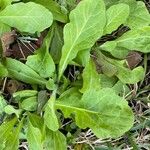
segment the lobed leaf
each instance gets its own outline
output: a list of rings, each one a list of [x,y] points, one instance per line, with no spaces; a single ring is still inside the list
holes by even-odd
[[[75,89],[72,89],[72,93],[66,92],[56,103],[56,108],[62,110],[65,116],[66,117],[70,117],[71,114],[75,114],[75,116],[76,124],[81,128],[87,128],[87,127],[91,128],[94,133],[100,138],[116,137],[120,136],[125,132],[129,130],[132,127],[134,119],[132,110],[130,108],[125,100],[117,95],[116,94],[112,89],[108,88],[104,88],[101,90],[97,91],[93,89],[93,90],[86,91],[81,98],[81,94]]]

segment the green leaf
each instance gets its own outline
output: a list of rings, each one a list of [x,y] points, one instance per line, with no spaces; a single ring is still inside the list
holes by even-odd
[[[48,97],[47,92],[46,90],[42,90],[38,92],[38,100],[37,113],[40,114],[41,114],[41,113],[43,109],[43,108],[47,102],[48,101]]]
[[[13,128],[13,127],[17,120],[16,117],[12,119],[11,120],[4,123],[0,126],[0,134],[1,132],[0,137],[0,145],[4,145],[2,144],[5,143],[7,139],[9,136],[9,135],[11,132]]]
[[[55,20],[65,23],[69,20],[68,19],[67,14],[64,14],[61,9],[60,5],[55,1],[51,0],[22,0],[25,2],[30,2],[31,1],[42,5],[52,12],[54,19]]]
[[[0,116],[3,114],[5,106],[7,105],[6,101],[2,95],[0,93]]]
[[[100,83],[100,77],[96,70],[96,68],[94,63],[91,59],[88,64],[86,66],[84,70],[82,75],[83,77],[83,86],[81,90],[79,91],[83,93],[86,91],[94,88],[95,90],[99,90],[101,88]]]
[[[44,122],[43,118],[42,118],[39,116],[35,114],[31,113],[28,112],[28,116],[30,121],[33,126],[33,127],[38,128],[39,128],[42,132],[45,127],[44,126]]]
[[[16,127],[14,131],[11,133],[7,139],[5,150],[13,150],[11,149],[15,150],[18,150],[19,146],[19,138],[20,130],[22,129],[23,123],[23,118],[19,123],[18,127]]]
[[[45,39],[43,44],[42,47],[41,47],[36,55],[32,55],[27,58],[27,60],[26,65],[27,65],[39,74],[41,77],[46,78],[51,77],[54,73],[55,69],[55,65],[49,52],[49,49],[51,41],[53,34],[53,29],[51,30],[49,30],[49,32]]]
[[[131,28],[131,29],[145,27],[143,26],[148,26],[150,23],[150,15],[146,7],[144,2],[140,1],[135,2],[137,3],[133,3],[130,7],[130,11],[131,9],[129,17],[126,22],[125,24]]]
[[[3,78],[1,77],[6,77],[8,74],[8,72],[6,68],[0,63],[0,77]]]
[[[4,33],[12,31],[11,30],[11,29],[8,25],[1,23],[0,24],[0,35],[1,37]]]
[[[39,128],[34,127],[30,121],[28,123],[27,140],[29,145],[29,149],[32,150],[42,150],[43,149],[42,138],[42,134]]]
[[[81,128],[87,128],[87,127],[91,128],[94,133],[95,133],[97,137],[101,138],[116,137],[120,136],[125,132],[129,130],[132,127],[134,119],[133,113],[127,102],[122,98],[117,95],[116,96],[116,92],[109,88],[103,88],[102,90],[96,91],[95,89],[87,91],[83,94],[82,99],[80,99],[81,95],[78,91],[73,91],[75,92],[70,94],[69,92],[62,97],[56,101],[56,108],[62,110],[65,116],[66,117],[70,117],[71,114],[75,114],[75,116],[76,124]]]
[[[124,67],[118,66],[118,69],[119,71],[116,76],[124,83],[133,84],[143,80],[144,78],[144,68],[140,66],[132,70],[128,69]]]
[[[61,52],[63,44],[63,27],[57,23],[55,21],[53,25],[54,27],[54,34],[51,44],[50,49],[50,53],[55,63],[58,64],[60,60],[61,56]]]
[[[55,104],[56,94],[54,90],[53,93],[47,103],[45,109],[44,117],[44,121],[45,125],[47,125],[48,128],[53,131],[57,131],[59,128],[59,124],[55,111]]]
[[[38,94],[38,91],[34,90],[21,90],[23,91],[18,91],[14,93],[13,94],[13,98],[16,100],[14,101],[18,100],[16,101],[23,99],[23,98],[27,98],[35,96]]]
[[[50,130],[46,130],[46,138],[44,148],[45,146],[45,150],[67,150],[67,148],[66,139],[64,135],[59,131],[54,132]]]
[[[0,9],[4,9],[6,6],[11,5],[12,0],[0,0]]]
[[[47,28],[51,26],[53,20],[53,16],[52,16],[51,12],[41,5],[31,2],[25,4],[20,2],[12,5],[7,6],[4,10],[0,12],[0,21],[12,27],[14,27],[21,31],[26,32],[32,33],[39,32],[40,32]]]
[[[21,111],[17,109],[16,109],[11,105],[7,105],[4,109],[5,113],[10,115],[14,113],[17,117],[18,119]]]
[[[62,49],[62,55],[59,66],[59,76],[58,78],[60,79],[63,73],[66,68],[68,63],[70,63],[72,59],[74,59],[79,51],[91,48],[99,37],[101,37],[103,33],[103,29],[105,25],[106,20],[105,17],[105,6],[103,1],[101,0],[93,1],[95,0],[82,0],[77,6],[70,14],[70,23],[67,24],[64,28],[64,45]]]
[[[89,61],[90,57],[90,50],[89,49],[87,50],[83,50],[78,52],[77,56],[74,61],[81,65],[82,66],[84,66],[84,68]]]
[[[37,108],[38,104],[37,100],[37,96],[34,96],[23,100],[20,105],[22,109],[29,111],[35,111]]]
[[[130,50],[135,50],[145,53],[149,53],[150,51],[150,27],[148,26],[146,27],[144,27],[137,30],[133,30],[129,31],[126,33],[121,37],[116,40],[117,44],[118,47],[122,47]]]
[[[122,24],[124,24],[129,15],[129,6],[127,4],[119,3],[121,4],[113,5],[106,11],[107,21],[107,22],[104,33],[106,34],[110,33],[115,30]]]
[[[26,65],[14,59],[10,58],[6,58],[5,64],[4,64],[8,71],[10,77],[11,77],[24,82],[26,83],[33,84],[37,84],[44,85],[46,84],[46,80],[38,75],[36,72]]]

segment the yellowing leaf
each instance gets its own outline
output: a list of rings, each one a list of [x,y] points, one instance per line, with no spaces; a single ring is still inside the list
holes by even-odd
[[[91,48],[98,38],[102,36],[104,25],[105,27],[105,20],[106,22],[105,15],[105,6],[103,1],[101,0],[82,0],[77,6],[70,14],[70,23],[67,24],[64,28],[64,45],[62,49],[62,56],[59,65],[59,76],[58,78],[60,79],[63,73],[66,68],[68,63],[70,63],[72,59],[74,59],[79,51]]]

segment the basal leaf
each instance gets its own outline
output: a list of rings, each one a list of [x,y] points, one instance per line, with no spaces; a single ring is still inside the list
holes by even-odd
[[[55,106],[54,108],[55,104],[56,94],[54,90],[53,94],[52,94],[50,99],[49,99],[47,104],[46,104],[44,116],[44,122],[50,130],[55,131],[57,131],[59,128],[59,124],[55,111]]]
[[[52,16],[51,12],[41,5],[32,2],[26,3],[20,3],[22,2],[7,6],[4,10],[0,12],[0,21],[12,27],[14,27],[20,30],[20,31],[27,32],[31,33],[40,32],[47,28],[51,26],[53,20],[53,16]]]
[[[148,26],[150,23],[150,15],[146,7],[144,2],[140,1],[137,1],[137,2],[131,5],[130,6],[130,11],[131,9],[129,17],[126,22],[125,24],[131,28],[131,29],[145,27],[143,26]]]
[[[150,27],[148,26],[146,27],[144,27],[137,30],[133,30],[129,31],[122,36],[123,37],[118,38],[118,40],[116,40],[117,44],[118,47],[122,47],[130,50],[136,50],[141,52],[146,53],[150,52]]]
[[[106,22],[105,13],[105,6],[103,1],[101,0],[93,1],[95,0],[82,0],[77,6],[70,14],[70,23],[67,24],[64,28],[64,45],[62,49],[62,54],[61,59],[59,65],[59,76],[58,78],[60,79],[63,73],[66,68],[68,63],[70,63],[72,59],[74,59],[79,51],[91,48],[98,38],[102,36],[104,25],[105,27],[105,20]]]
[[[43,149],[42,138],[42,134],[39,128],[34,127],[30,121],[28,123],[27,140],[29,145],[30,150],[42,150]]]
[[[44,145],[45,149],[46,150],[67,150],[67,148],[66,139],[64,135],[59,131],[54,132],[50,130],[46,130],[46,137]]]
[[[94,88],[96,90],[100,90],[100,77],[96,70],[96,68],[94,63],[91,59],[86,66],[84,70],[82,75],[83,79],[83,86],[81,90],[79,91],[83,93],[86,91]]]
[[[0,137],[0,145],[4,145],[2,144],[5,143],[7,138],[9,137],[9,135],[11,132],[15,123],[16,123],[17,119],[15,118],[13,118],[13,119],[2,124],[1,123],[0,130],[0,134],[1,132]]]
[[[106,34],[110,33],[115,30],[122,24],[124,24],[124,23],[128,17],[129,15],[129,6],[127,4],[119,3],[121,4],[113,5],[106,11],[107,22],[104,33]]]
[[[88,127],[92,129],[92,130],[98,137],[103,138],[113,137],[117,137],[121,135],[132,127],[134,119],[132,110],[130,108],[125,100],[117,95],[116,94],[112,89],[108,88],[104,88],[98,91],[94,89],[87,91],[83,94],[82,98],[80,99],[81,95],[77,90],[73,92],[70,94],[69,92],[64,95],[59,99],[56,102],[56,108],[62,110],[65,116],[66,117],[70,117],[71,113],[75,115],[76,124],[81,128],[86,128]]]
[[[55,1],[51,0],[22,0],[25,2],[30,2],[31,1],[42,5],[51,11],[54,17],[54,20],[60,21],[61,22],[66,23],[68,20],[67,14],[64,14],[61,9],[60,5]]]
[[[10,58],[6,58],[5,65],[5,66],[7,69],[10,77],[17,79],[26,83],[35,84],[45,85],[46,84],[46,80],[38,75],[36,72],[26,65],[14,59]]]
[[[17,150],[19,146],[19,135],[22,128],[23,122],[23,118],[19,123],[19,124],[15,129],[9,136],[7,139],[5,150],[13,150],[11,149]]]
[[[53,29],[51,30],[49,30],[49,32],[45,39],[43,44],[41,48],[39,50],[36,55],[32,55],[27,58],[27,60],[26,65],[27,65],[38,73],[41,77],[46,78],[51,77],[54,73],[55,69],[55,65],[51,56],[49,52],[49,49],[51,41],[53,34]]]

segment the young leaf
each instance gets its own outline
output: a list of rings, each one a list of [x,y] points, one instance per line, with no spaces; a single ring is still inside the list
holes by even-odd
[[[50,130],[46,130],[46,137],[44,145],[45,149],[46,150],[67,150],[67,148],[66,139],[64,135],[59,131],[54,132]]]
[[[108,34],[115,30],[122,24],[124,24],[124,23],[128,17],[129,15],[129,6],[127,4],[119,3],[121,4],[113,5],[106,11],[107,22],[104,33],[107,34]]]
[[[45,85],[46,84],[46,80],[38,75],[36,72],[26,65],[14,59],[10,58],[6,58],[5,65],[5,66],[7,69],[10,77],[17,79],[26,83],[35,84]]]
[[[96,70],[96,68],[94,63],[91,59],[88,64],[86,66],[84,70],[82,75],[83,77],[83,86],[81,90],[79,91],[83,93],[86,91],[94,88],[96,90],[100,90],[101,86],[100,88],[100,77]]]
[[[59,65],[59,76],[58,78],[60,79],[63,73],[66,68],[68,63],[70,63],[72,59],[74,59],[79,51],[91,48],[97,39],[102,36],[103,32],[103,29],[105,25],[106,20],[105,15],[105,6],[103,1],[101,0],[93,1],[95,0],[82,0],[78,5],[70,14],[70,23],[67,24],[64,28],[64,45],[62,49],[62,54],[61,59]]]
[[[0,12],[0,21],[12,27],[14,27],[20,30],[20,31],[27,32],[31,33],[40,32],[47,28],[51,26],[53,20],[53,16],[52,16],[51,12],[41,5],[32,2],[26,3],[20,3],[22,2],[7,6],[4,10]]]
[[[53,74],[55,70],[55,65],[51,56],[49,52],[49,49],[51,41],[53,34],[53,29],[51,30],[49,30],[49,32],[45,39],[43,44],[42,47],[41,47],[36,55],[32,55],[27,58],[27,60],[26,65],[27,65],[38,73],[41,77],[46,78],[51,77]]]
[[[37,97],[35,96],[32,97],[24,99],[20,105],[22,109],[29,111],[35,111],[37,108],[38,102],[37,101]]]
[[[15,98],[15,100],[20,100],[20,99],[32,97],[37,95],[38,93],[38,91],[34,90],[21,90],[23,91],[18,91],[14,93],[13,94],[13,98]]]
[[[130,108],[125,100],[117,95],[116,94],[112,89],[108,88],[104,88],[98,91],[94,89],[87,91],[83,94],[82,99],[80,99],[81,95],[78,91],[74,91],[74,93],[68,93],[56,101],[56,107],[57,109],[61,109],[66,117],[70,117],[71,114],[75,114],[75,116],[76,124],[81,128],[87,128],[87,127],[91,128],[94,133],[100,138],[117,137],[121,135],[132,127],[134,119],[132,110]]]
[[[61,22],[66,23],[68,20],[67,14],[64,14],[61,9],[60,5],[55,1],[51,0],[22,0],[25,2],[30,2],[31,1],[39,4],[42,5],[51,11],[54,17],[54,20],[60,21]]]
[[[54,109],[55,105],[56,93],[55,92],[57,91],[54,91],[47,103],[45,109],[44,118],[44,122],[50,130],[55,131],[57,131],[59,128],[59,124],[55,111],[55,107]]]
[[[43,149],[42,138],[42,134],[39,128],[34,127],[30,121],[28,123],[27,140],[29,145],[29,149],[32,150],[42,150]]]
[[[19,118],[20,112],[20,110],[16,109],[11,105],[7,105],[4,109],[5,113],[10,115],[14,113],[17,117],[18,118]]]

